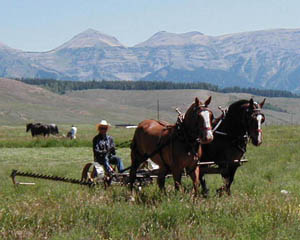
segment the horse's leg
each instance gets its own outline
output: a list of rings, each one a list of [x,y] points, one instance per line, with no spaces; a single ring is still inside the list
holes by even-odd
[[[129,177],[130,189],[132,193],[133,191],[134,183],[136,179],[136,173],[138,168],[142,162],[143,158],[143,157],[139,152],[136,145],[134,144],[134,140],[133,143],[131,147],[131,165]]]
[[[138,168],[138,165],[133,163],[131,166],[130,170],[129,179],[131,193],[133,190],[134,184],[136,177],[136,172]]]
[[[193,170],[189,170],[188,168],[189,174],[193,182],[194,191],[194,195],[195,197],[198,196],[199,181],[200,177],[200,167],[198,166]]]
[[[222,196],[223,192],[225,191],[229,197],[231,195],[231,191],[230,189],[231,185],[234,180],[234,176],[237,169],[237,166],[229,166],[227,171],[224,173],[222,173],[222,176],[224,180],[224,185],[220,188],[217,190],[217,194],[218,192],[219,196]]]
[[[230,196],[231,195],[231,191],[230,189],[232,182],[233,184],[235,173],[238,167],[237,166],[233,166],[230,170],[230,174],[228,180],[226,184],[226,188],[225,189],[226,193]]]
[[[202,190],[201,191],[202,196],[206,198],[207,196],[208,198],[209,190],[207,187],[206,181],[204,177],[204,174],[201,174],[201,172],[199,177]]]
[[[161,190],[165,192],[165,178],[168,172],[168,170],[166,166],[160,166],[158,174],[157,182],[160,189]]]
[[[175,170],[177,171],[172,171],[172,173],[174,181],[175,190],[178,191],[180,189],[181,185],[182,171],[180,170]]]

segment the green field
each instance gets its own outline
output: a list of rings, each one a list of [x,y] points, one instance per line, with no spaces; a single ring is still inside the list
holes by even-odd
[[[249,146],[246,155],[249,162],[238,169],[232,189],[232,196],[217,197],[214,192],[222,183],[220,175],[208,175],[207,181],[211,191],[207,199],[201,197],[194,199],[192,192],[191,179],[184,179],[185,193],[174,191],[172,178],[167,181],[167,195],[160,193],[156,184],[144,188],[137,196],[135,202],[128,201],[131,193],[125,187],[113,186],[106,190],[101,187],[94,188],[51,181],[17,177],[19,180],[37,183],[30,186],[14,186],[9,176],[12,169],[76,178],[80,178],[81,170],[85,163],[92,161],[91,139],[96,133],[93,125],[78,125],[78,139],[74,142],[61,138],[54,138],[33,140],[23,126],[0,126],[0,239],[129,239],[300,239],[300,173],[299,169],[300,157],[300,126],[268,126],[264,128],[264,141],[260,147]],[[123,159],[127,167],[130,163],[130,150],[120,143],[130,141],[134,130],[112,128],[110,133],[120,145],[116,151]],[[61,132],[68,131],[69,125],[61,126]],[[286,194],[280,192],[286,190]]]

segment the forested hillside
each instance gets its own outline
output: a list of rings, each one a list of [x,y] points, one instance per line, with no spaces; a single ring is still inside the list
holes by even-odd
[[[276,97],[298,98],[300,96],[291,92],[282,90],[263,89],[251,88],[229,87],[231,88],[221,88],[215,85],[207,83],[178,83],[162,81],[97,81],[67,81],[48,79],[29,79],[25,78],[19,80],[28,84],[43,86],[52,91],[59,94],[63,94],[69,91],[79,90],[96,89],[104,89],[127,90],[155,90],[188,89],[200,89],[207,90],[215,92],[224,93],[247,93],[252,94],[257,96]]]
[[[215,91],[200,89],[167,89],[165,88],[153,90],[134,90],[106,89],[64,90],[65,94],[58,94],[49,90],[51,84],[38,86],[29,84],[11,79],[6,79],[0,78],[0,124],[8,125],[17,124],[24,124],[30,122],[38,122],[66,124],[68,125],[82,123],[92,124],[93,125],[102,119],[107,119],[113,124],[133,123],[136,124],[145,119],[161,119],[172,123],[176,121],[177,115],[175,108],[179,107],[183,113],[196,97],[203,101],[212,96],[210,107],[216,116],[221,115],[218,106],[227,107],[232,103],[240,99],[248,99],[252,98],[256,101],[259,102],[266,98],[266,102],[264,106],[264,112],[266,116],[266,124],[289,124],[300,123],[300,98],[284,97],[254,96],[254,94],[244,93],[223,93]],[[77,89],[75,82],[65,82],[69,87],[75,84],[71,89]],[[54,81],[49,83],[54,83],[61,87],[59,82]],[[149,84],[149,89],[154,87]],[[175,83],[173,87],[179,87]],[[90,88],[84,84],[85,88]],[[129,86],[132,82],[128,82]]]

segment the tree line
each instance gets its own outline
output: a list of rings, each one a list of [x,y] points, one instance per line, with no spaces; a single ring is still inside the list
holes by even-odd
[[[15,79],[27,84],[38,85],[44,87],[53,92],[60,94],[64,94],[69,91],[83,90],[94,89],[103,89],[126,90],[160,90],[183,89],[198,89],[207,90],[215,92],[226,93],[247,93],[258,96],[273,97],[299,98],[300,96],[289,91],[281,90],[264,89],[235,87],[221,88],[215,85],[209,83],[197,82],[190,83],[162,81],[108,81],[104,80],[100,81],[69,81],[49,79],[23,78],[21,79]]]

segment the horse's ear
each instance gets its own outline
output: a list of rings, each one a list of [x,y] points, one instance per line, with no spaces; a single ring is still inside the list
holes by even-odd
[[[252,98],[249,100],[249,102],[250,106],[254,105],[254,102]]]
[[[209,104],[210,104],[211,100],[212,97],[210,96],[205,102],[204,104],[206,108]]]
[[[252,98],[249,100],[249,107],[250,109],[254,109],[254,102]]]
[[[200,104],[200,102],[198,98],[196,96],[195,101],[196,106],[199,106]]]
[[[263,108],[263,106],[265,102],[266,98],[264,98],[262,102],[259,104],[260,108]]]

